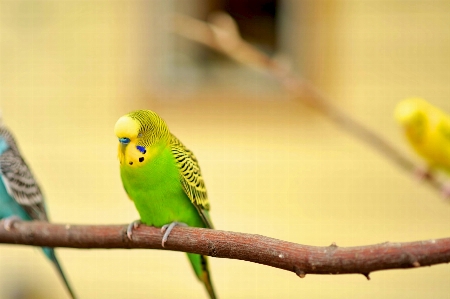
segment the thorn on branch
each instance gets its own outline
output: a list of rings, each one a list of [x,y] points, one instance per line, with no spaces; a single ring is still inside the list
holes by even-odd
[[[294,271],[298,277],[303,278],[305,278],[306,274],[305,272],[296,266],[294,266]]]

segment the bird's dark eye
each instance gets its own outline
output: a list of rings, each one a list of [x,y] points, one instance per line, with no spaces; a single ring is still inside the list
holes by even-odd
[[[130,143],[130,139],[125,137],[123,138],[119,138],[119,142],[126,145],[126,144]]]
[[[140,138],[144,135],[141,133],[140,133],[136,136],[139,138]]]

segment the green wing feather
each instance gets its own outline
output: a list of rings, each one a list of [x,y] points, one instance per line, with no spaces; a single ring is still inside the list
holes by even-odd
[[[208,212],[210,207],[207,192],[198,161],[192,151],[191,151],[184,146],[178,138],[171,134],[171,149],[180,171],[180,180],[184,191],[196,208],[197,209],[205,224],[209,228],[213,228]]]

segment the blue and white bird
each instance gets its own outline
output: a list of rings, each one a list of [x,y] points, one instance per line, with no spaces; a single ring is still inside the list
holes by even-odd
[[[14,220],[19,219],[27,221],[33,220],[48,221],[43,195],[34,177],[20,153],[18,147],[12,134],[4,125],[0,117],[0,214],[0,219],[3,219],[5,229],[10,230]],[[74,293],[59,263],[55,254],[54,248],[42,247],[43,251],[54,265],[65,284],[71,298],[75,298]]]

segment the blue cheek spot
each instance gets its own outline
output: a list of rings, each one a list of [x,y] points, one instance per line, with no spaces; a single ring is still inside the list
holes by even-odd
[[[130,139],[125,137],[126,138],[119,138],[119,142],[126,145],[126,144],[130,143]]]
[[[139,146],[139,145],[135,147],[143,154],[147,153],[146,152],[146,151],[145,147],[141,146]]]

